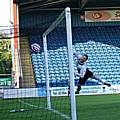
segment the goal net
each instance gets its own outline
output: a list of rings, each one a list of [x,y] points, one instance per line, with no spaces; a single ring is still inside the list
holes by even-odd
[[[36,120],[76,120],[76,104],[74,88],[74,71],[73,60],[72,41],[71,18],[70,8],[66,8],[56,19],[46,30],[38,35],[30,35],[30,39],[26,36],[21,37],[19,45],[20,45],[20,49],[15,51],[15,55],[18,55],[15,58],[17,62],[16,64],[17,74],[19,75],[19,79],[14,76],[13,85],[13,89],[2,89],[4,94],[3,96],[4,100],[4,108],[3,112],[6,112],[6,117],[1,115],[1,119],[20,119],[27,120],[27,119],[31,120],[35,119]],[[70,85],[70,97],[68,97],[68,88]]]

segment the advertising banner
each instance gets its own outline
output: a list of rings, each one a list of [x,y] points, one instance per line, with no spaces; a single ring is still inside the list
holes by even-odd
[[[31,98],[40,97],[46,97],[46,88],[21,88],[19,89],[5,89],[4,91],[4,88],[1,92],[3,97],[4,95],[4,98],[28,98],[33,97]],[[98,86],[82,86],[81,90],[79,94],[75,94],[78,95],[93,95],[108,94],[119,94],[120,92],[120,85],[114,85],[111,87],[109,87],[100,85]],[[51,96],[68,96],[68,87],[52,87],[51,89],[50,87],[50,92]],[[75,89],[76,91],[76,86]]]
[[[12,78],[0,78],[0,86],[11,86],[12,84]]]
[[[120,10],[97,10],[95,11],[85,11],[85,22],[102,22],[107,21],[105,22],[110,21],[120,21]]]

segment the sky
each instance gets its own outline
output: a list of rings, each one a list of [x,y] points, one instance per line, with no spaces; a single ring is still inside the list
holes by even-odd
[[[2,26],[9,26],[10,25],[10,21],[9,23],[10,19],[10,12],[11,14],[10,10],[11,6],[10,8],[10,1],[12,0],[0,0],[0,24],[0,29],[3,29],[5,27],[1,27]]]

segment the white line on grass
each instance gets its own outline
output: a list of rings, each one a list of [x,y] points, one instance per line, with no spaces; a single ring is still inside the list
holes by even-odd
[[[44,108],[46,107],[40,107],[26,102],[20,100],[18,101],[25,105],[31,106],[32,107],[41,109],[48,110],[59,115],[64,118],[70,120],[70,119],[71,118],[66,115],[54,109]]]

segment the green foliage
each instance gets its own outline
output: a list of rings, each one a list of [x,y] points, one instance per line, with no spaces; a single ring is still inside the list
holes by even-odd
[[[11,40],[6,37],[2,34],[0,34],[0,74],[7,74],[11,73],[12,60],[11,51]]]

